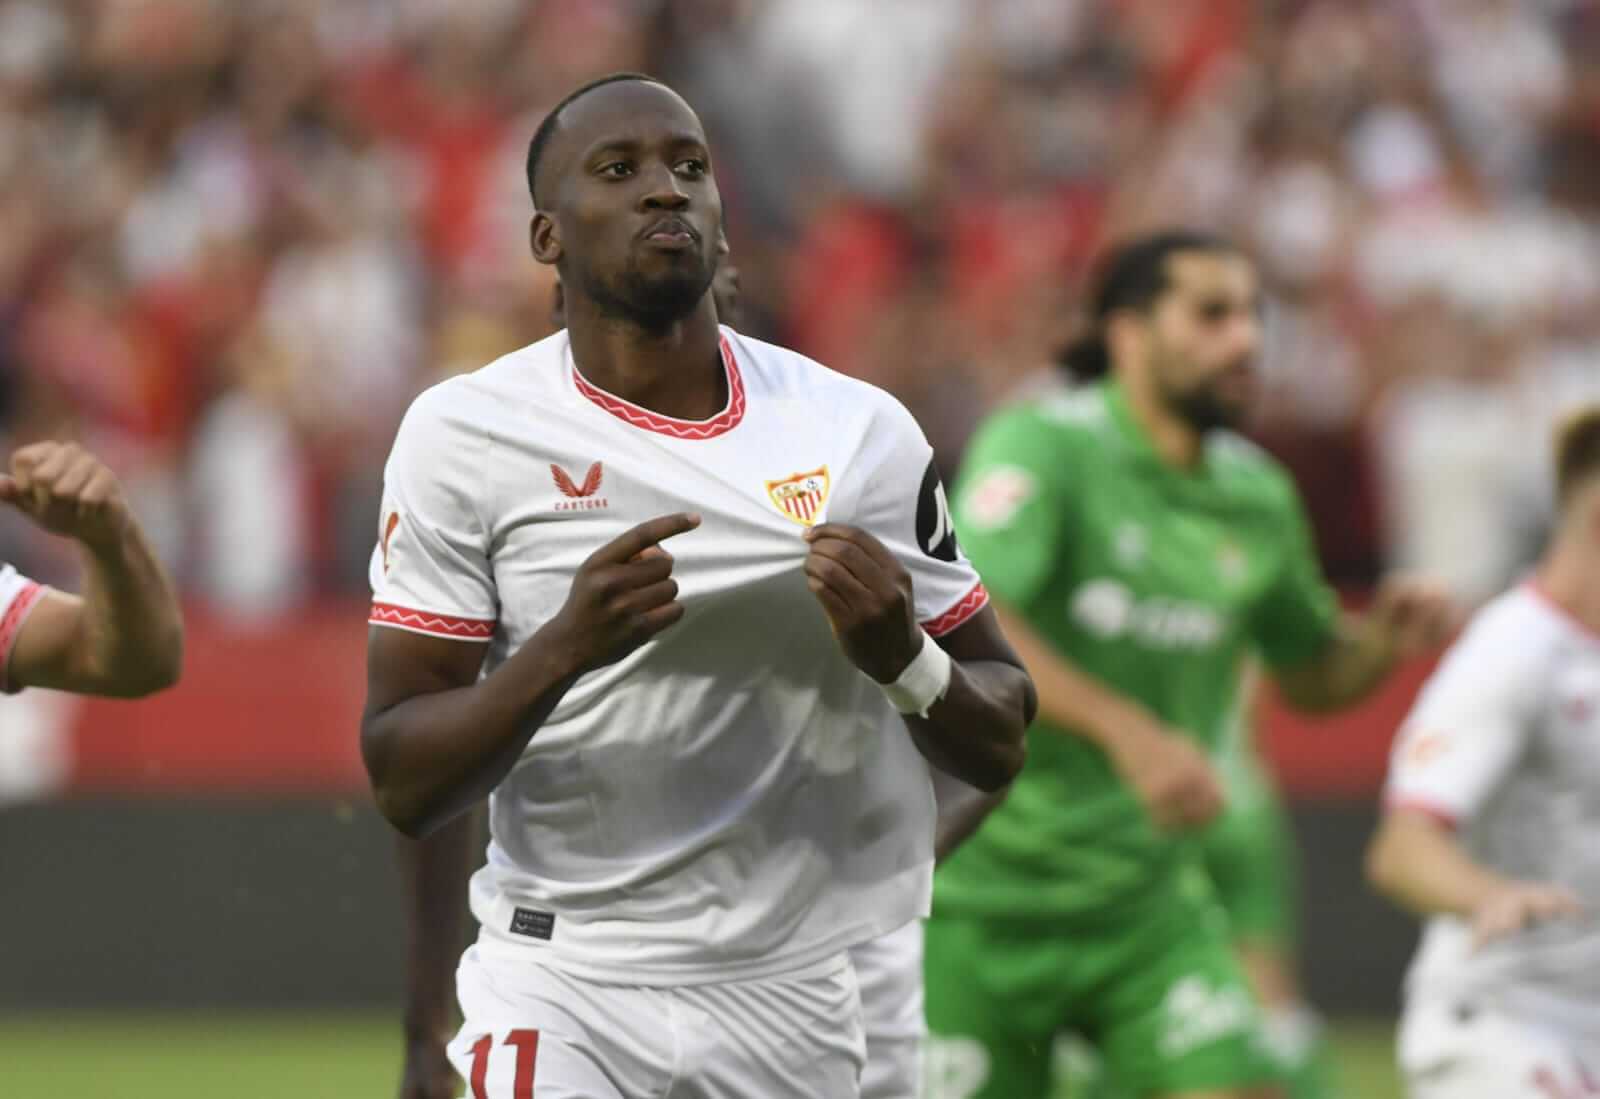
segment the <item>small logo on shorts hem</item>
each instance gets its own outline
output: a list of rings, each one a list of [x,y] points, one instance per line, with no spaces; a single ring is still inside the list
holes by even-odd
[[[555,918],[553,913],[517,907],[514,911],[509,931],[514,934],[548,941],[552,938]]]

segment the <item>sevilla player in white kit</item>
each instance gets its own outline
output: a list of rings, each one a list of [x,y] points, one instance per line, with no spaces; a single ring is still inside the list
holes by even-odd
[[[1477,615],[1424,690],[1396,741],[1387,788],[1385,817],[1369,855],[1369,871],[1377,887],[1429,920],[1407,981],[1398,1053],[1412,1099],[1575,1099],[1600,1095],[1600,787],[1600,413],[1600,407],[1572,420],[1557,444],[1559,519],[1553,540],[1533,579],[1490,603]]]
[[[362,745],[381,809],[409,835],[433,830],[491,790],[489,861],[470,886],[481,935],[457,972],[464,1023],[449,1052],[475,1097],[855,1096],[863,1056],[858,993],[847,950],[926,914],[932,858],[933,798],[922,756],[977,787],[999,788],[1020,768],[1033,694],[953,536],[928,445],[907,412],[885,394],[786,351],[719,328],[710,296],[721,210],[699,121],[676,94],[648,78],[621,77],[584,88],[554,110],[529,149],[535,258],[560,268],[569,329],[426,393],[406,416],[388,465]]]
[[[398,847],[401,876],[406,885],[407,963],[404,1015],[405,1055],[398,1099],[452,1099],[457,1093],[455,1075],[445,1049],[454,1029],[454,979],[474,849],[483,827],[476,807],[420,841],[402,837]],[[923,938],[921,921],[912,921],[886,935],[854,945],[848,953],[859,985],[866,1058],[860,1079],[861,1099],[920,1099],[926,1026],[923,989]],[[975,827],[974,802],[986,795],[943,773],[931,769],[938,809],[937,852],[941,859]],[[720,323],[741,328],[740,279],[725,242],[719,241],[719,263],[711,291]],[[565,326],[562,286],[556,282],[551,316],[557,329]],[[382,553],[375,547],[372,564],[375,587],[381,583]]]
[[[44,442],[24,447],[11,456],[8,474],[0,474],[0,502],[18,510],[45,531],[75,540],[82,551],[84,584],[81,596],[57,591],[21,576],[10,564],[0,564],[0,689],[9,694],[29,686],[116,697],[139,697],[172,685],[180,674],[183,624],[172,586],[127,506],[116,476],[94,456],[72,443]]]

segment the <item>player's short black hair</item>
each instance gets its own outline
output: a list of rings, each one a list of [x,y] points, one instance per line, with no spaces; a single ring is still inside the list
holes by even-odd
[[[614,83],[632,81],[664,85],[662,81],[647,74],[632,72],[616,72],[595,79],[579,86],[557,103],[538,125],[530,141],[526,159],[526,176],[530,195],[537,209],[538,205],[535,183],[539,163],[563,111],[576,100],[595,89]]]
[[[1109,373],[1112,365],[1104,331],[1111,315],[1122,309],[1146,310],[1168,287],[1167,259],[1181,253],[1237,253],[1238,249],[1221,235],[1198,230],[1171,229],[1133,239],[1109,251],[1097,266],[1088,303],[1088,330],[1058,353],[1057,362],[1077,381],[1093,380]]]

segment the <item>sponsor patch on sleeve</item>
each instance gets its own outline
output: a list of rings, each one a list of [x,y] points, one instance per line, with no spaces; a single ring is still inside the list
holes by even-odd
[[[985,531],[1005,527],[1012,522],[1023,507],[1037,492],[1037,481],[1027,470],[1015,466],[999,465],[984,471],[967,488],[962,499],[964,516],[972,528]]]

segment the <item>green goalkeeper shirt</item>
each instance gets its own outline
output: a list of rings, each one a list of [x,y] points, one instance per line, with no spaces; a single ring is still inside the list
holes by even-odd
[[[1334,635],[1337,600],[1321,575],[1296,491],[1284,470],[1260,449],[1230,432],[1211,432],[1196,466],[1185,470],[1164,462],[1133,418],[1119,386],[1109,383],[1043,396],[1002,410],[985,421],[970,445],[956,486],[954,516],[960,541],[998,603],[1025,620],[1064,657],[1108,686],[1135,699],[1214,756],[1241,717],[1242,663],[1255,651],[1272,667],[1289,667],[1316,657]],[[936,880],[935,912],[1022,916],[1090,922],[1116,918],[1118,908],[1172,882],[1193,856],[1192,842],[1159,833],[1100,747],[1042,717],[1029,732],[1029,759],[1006,801],[940,871]]]

